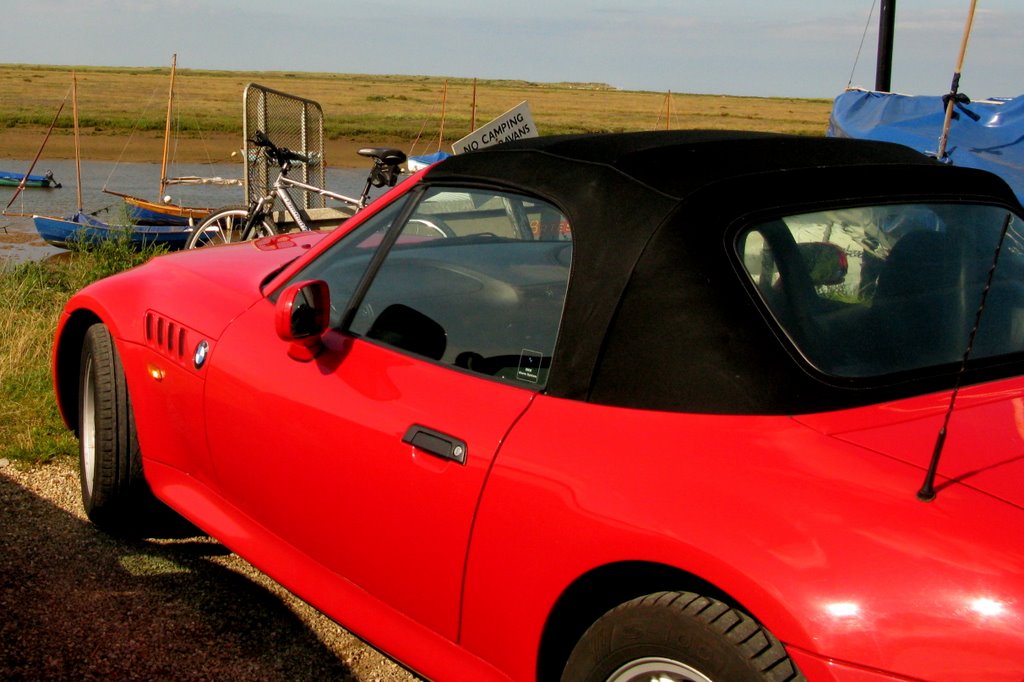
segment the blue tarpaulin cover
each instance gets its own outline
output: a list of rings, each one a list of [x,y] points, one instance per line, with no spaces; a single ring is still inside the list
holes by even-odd
[[[914,96],[849,89],[835,99],[827,132],[829,136],[896,142],[933,156],[937,153],[942,133],[945,111],[942,96]],[[962,106],[977,116],[976,121],[957,106],[957,118],[952,122],[946,147],[947,161],[956,165],[984,169],[998,174],[1011,186],[1020,200],[1024,203],[1024,95],[1012,99],[977,101]]]

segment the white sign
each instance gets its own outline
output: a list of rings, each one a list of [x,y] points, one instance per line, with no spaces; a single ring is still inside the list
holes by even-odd
[[[513,140],[538,136],[538,132],[533,120],[527,100],[491,121],[478,128],[470,134],[454,143],[452,147],[454,153],[458,154],[480,149]]]

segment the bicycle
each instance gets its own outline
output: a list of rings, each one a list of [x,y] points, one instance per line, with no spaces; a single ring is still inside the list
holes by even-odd
[[[295,188],[347,204],[355,214],[368,204],[371,187],[394,187],[401,172],[400,166],[406,159],[405,153],[397,149],[381,147],[359,149],[357,153],[374,160],[359,198],[350,197],[292,179],[287,175],[294,163],[309,164],[320,163],[316,155],[306,155],[276,146],[262,131],[256,131],[251,142],[265,153],[279,168],[278,175],[267,194],[250,202],[248,206],[229,206],[214,210],[194,228],[186,241],[185,248],[189,249],[250,240],[277,234],[281,231],[273,218],[274,204],[279,199],[300,232],[313,229],[306,221],[288,189]]]

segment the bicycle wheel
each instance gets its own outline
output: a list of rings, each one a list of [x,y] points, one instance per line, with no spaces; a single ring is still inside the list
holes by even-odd
[[[232,243],[242,240],[243,236],[242,231],[248,216],[248,209],[241,206],[222,207],[212,212],[194,228],[186,241],[185,245],[188,249]],[[253,239],[274,235],[277,231],[273,221],[265,217],[257,223],[248,238]]]

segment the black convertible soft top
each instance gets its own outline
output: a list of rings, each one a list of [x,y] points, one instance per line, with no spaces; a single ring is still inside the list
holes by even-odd
[[[880,203],[930,201],[996,204],[1020,212],[1015,196],[1002,180],[986,172],[943,164],[906,147],[883,142],[723,131],[667,131],[657,132],[548,137],[517,141],[450,158],[432,169],[425,178],[430,183],[480,183],[538,196],[556,205],[571,222],[574,245],[573,267],[559,341],[553,359],[548,394],[630,407],[715,413],[792,414],[842,408],[952,386],[951,373],[873,382],[836,380],[816,372],[771,324],[740,268],[733,243],[742,227],[795,212]],[[969,374],[966,380],[990,378],[992,369]],[[994,373],[1020,372],[1005,365]]]
[[[938,165],[937,161],[905,146],[882,142],[737,131],[690,130],[541,137],[520,140],[449,158],[431,172],[431,179],[442,178],[446,174],[513,180],[518,177],[511,159],[528,158],[527,167],[544,164],[537,155],[575,164],[581,170],[588,166],[612,169],[653,191],[679,199],[712,182],[739,176],[821,166],[877,165],[881,164]],[[565,178],[557,178],[550,189],[562,189]],[[532,187],[537,178],[526,175]]]

